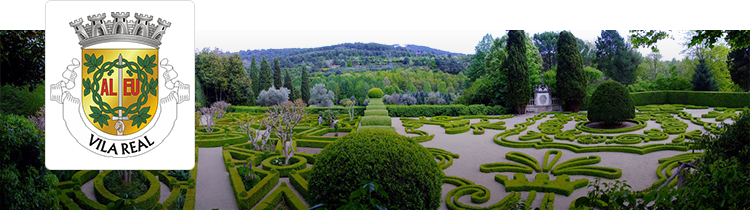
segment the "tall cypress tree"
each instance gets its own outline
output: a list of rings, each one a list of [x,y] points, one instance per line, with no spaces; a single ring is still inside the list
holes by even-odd
[[[251,79],[253,92],[256,94],[257,94],[260,92],[259,87],[259,71],[255,57],[255,55],[253,55],[251,62],[251,64],[249,70],[249,75]]]
[[[309,101],[310,97],[310,84],[308,72],[306,67],[304,65],[301,69],[301,86],[300,90],[301,94],[301,99],[306,102]]]
[[[557,41],[557,52],[556,50],[557,64],[556,84],[557,96],[559,99],[564,101],[567,107],[574,112],[578,112],[580,105],[585,98],[586,86],[585,74],[582,63],[582,58],[578,50],[576,37],[571,33],[567,31],[563,31],[559,34],[559,38]]]
[[[263,57],[261,62],[261,66],[259,74],[259,90],[265,90],[272,86],[272,71],[270,66],[265,58],[266,57]]]
[[[520,114],[524,114],[526,105],[527,105],[532,95],[531,89],[529,89],[530,84],[529,73],[529,69],[526,58],[526,51],[527,49],[525,43],[526,36],[524,30],[510,30],[508,33],[508,39],[506,47],[508,54],[508,58],[503,64],[503,68],[507,68],[508,82],[507,90],[509,98],[508,103],[515,108],[516,112]]]
[[[708,66],[705,59],[698,59],[699,63],[696,65],[696,69],[691,81],[693,85],[693,91],[717,91],[718,87],[712,77],[714,75],[710,71],[710,66]]]
[[[292,79],[287,69],[283,72],[285,73],[284,80],[284,87],[290,90],[290,95],[289,97],[291,101],[293,101],[298,98],[300,97],[296,95],[296,92],[293,86]]]
[[[276,88],[278,88],[283,87],[282,78],[282,74],[281,69],[278,58],[279,57],[275,58],[274,57],[273,76],[273,83]]]
[[[733,82],[741,87],[745,92],[750,91],[750,46],[745,48],[734,49],[727,55],[727,61],[731,78]]]

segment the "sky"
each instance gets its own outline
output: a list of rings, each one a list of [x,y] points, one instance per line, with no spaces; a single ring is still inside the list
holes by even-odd
[[[242,50],[319,47],[345,43],[361,42],[366,43],[371,42],[390,45],[395,44],[415,44],[456,53],[475,54],[475,47],[485,34],[490,34],[494,37],[500,37],[507,33],[505,30],[446,30],[442,31],[432,30],[381,30],[377,31],[369,30],[346,31],[322,30],[283,30],[249,31],[236,30],[238,31],[228,31],[218,39],[211,31],[196,31],[196,48],[201,49],[206,47],[213,48],[218,48],[224,51],[235,52]],[[685,57],[679,53],[685,48],[679,44],[684,42],[684,38],[680,33],[675,33],[675,40],[669,39],[659,41],[657,45],[663,57],[662,60],[681,59]],[[601,30],[570,30],[577,38],[594,42],[601,33]],[[653,51],[650,48],[645,47],[638,50],[645,56]],[[548,30],[525,30],[531,36],[536,33],[541,33]],[[617,30],[625,40],[629,34],[628,30]],[[245,37],[253,37],[251,40]]]

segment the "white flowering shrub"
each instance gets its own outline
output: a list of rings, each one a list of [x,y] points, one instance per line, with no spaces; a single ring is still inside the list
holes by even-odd
[[[312,106],[313,105],[319,107],[331,107],[335,104],[333,104],[332,100],[336,98],[334,92],[326,89],[324,84],[323,83],[319,83],[314,86],[314,87],[310,89],[310,100],[309,98],[308,104]]]
[[[271,106],[280,104],[284,102],[289,101],[289,93],[290,93],[289,89],[283,87],[279,89],[276,89],[276,88],[272,86],[267,90],[262,90],[258,96],[256,100],[256,104],[263,106]]]

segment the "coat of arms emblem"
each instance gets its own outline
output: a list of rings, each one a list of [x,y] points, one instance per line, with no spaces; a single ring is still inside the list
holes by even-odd
[[[63,74],[64,80],[51,85],[50,99],[63,105],[64,119],[69,131],[80,144],[96,154],[109,157],[131,157],[146,153],[158,145],[169,135],[176,121],[177,104],[190,100],[189,90],[190,86],[175,79],[178,75],[166,59],[159,60],[159,47],[167,29],[172,23],[160,18],[153,24],[153,15],[134,13],[135,20],[128,20],[130,12],[112,12],[111,16],[114,20],[106,20],[106,12],[87,16],[89,23],[84,25],[83,19],[79,18],[69,23],[78,39],[81,47],[81,61],[74,59]],[[75,98],[68,90],[72,90],[76,83],[80,84],[81,98]],[[159,94],[160,82],[172,92],[161,98]],[[86,127],[91,130],[90,134],[82,133],[76,128]],[[160,68],[166,71],[160,72]]]

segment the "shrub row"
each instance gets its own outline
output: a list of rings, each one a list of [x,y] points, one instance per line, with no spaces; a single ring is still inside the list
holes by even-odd
[[[657,167],[656,172],[658,179],[657,181],[647,188],[636,193],[636,197],[642,197],[646,192],[650,191],[659,187],[667,181],[668,177],[672,175],[672,170],[679,166],[678,161],[683,162],[689,162],[701,157],[704,153],[683,153],[671,157],[659,159],[657,162],[661,164]],[[667,187],[673,187],[677,183],[677,179],[674,179]]]
[[[474,125],[473,124],[469,127],[472,129],[473,129],[473,134],[476,135],[481,135],[485,133],[485,129],[483,127]]]
[[[525,200],[525,204],[528,204],[526,205],[533,203],[536,197],[537,193],[537,192],[532,190],[528,192],[527,199]]]
[[[514,180],[508,180],[508,177],[504,175],[496,175],[494,180],[504,185],[506,192],[515,191],[531,191],[555,193],[569,196],[574,190],[588,186],[588,179],[580,179],[570,182],[570,178],[566,175],[557,176],[557,179],[553,181],[549,181],[549,175],[544,173],[537,174],[533,182],[529,182],[525,175],[521,173],[516,173],[514,176]]]
[[[80,188],[75,188],[71,190],[73,191],[67,191],[67,196],[75,202],[81,209],[92,210],[107,210],[107,206],[90,199],[84,194]]]
[[[613,141],[610,141],[604,142],[608,144],[611,142],[613,143],[624,144],[637,144],[643,142],[649,142],[650,140],[647,136],[636,134],[622,134],[624,135],[619,135],[614,138]]]
[[[173,189],[167,199],[162,203],[163,209],[173,209],[175,208],[174,204],[176,204],[174,202],[180,194],[188,192],[187,191],[187,187],[183,188],[179,187]],[[183,203],[183,209],[185,209],[184,207],[185,203]]]
[[[515,148],[530,148],[543,149],[552,148],[569,150],[577,153],[596,152],[621,152],[639,154],[645,154],[657,151],[670,150],[683,151],[687,151],[688,147],[683,144],[652,144],[640,146],[589,146],[587,147],[578,145],[552,142],[521,142],[508,140],[507,137],[513,135],[517,135],[526,130],[529,125],[533,125],[536,121],[544,118],[545,116],[558,113],[559,112],[546,112],[538,114],[530,118],[526,118],[527,122],[516,124],[514,128],[494,136],[493,141],[497,144],[503,146]],[[691,119],[695,123],[702,123],[702,122]]]
[[[666,133],[659,129],[654,128],[650,130],[645,130],[644,132],[647,136],[650,141],[659,141],[668,139],[670,137],[668,133]]]
[[[453,159],[455,158],[459,158],[459,155],[457,154],[452,153],[442,149],[436,148],[425,148],[431,153],[432,153],[435,158],[438,159],[438,165],[441,169],[445,169],[449,167],[453,164]]]
[[[622,171],[621,169],[605,167],[595,166],[579,166],[575,167],[571,167],[557,170],[551,173],[556,176],[561,174],[570,175],[584,175],[600,177],[611,179],[619,179],[622,175]]]
[[[415,137],[408,137],[411,139],[415,142],[419,143],[428,141],[432,140],[435,136],[434,134],[432,135],[426,135],[426,134],[421,136]],[[394,130],[395,132],[395,129]]]
[[[558,162],[562,155],[560,151],[556,150],[550,150],[545,153],[545,154],[542,167],[542,172],[549,172],[552,168]],[[551,155],[554,154],[555,156],[553,160],[548,162],[550,154]]]
[[[141,169],[140,173],[147,178],[150,184],[148,190],[141,196],[137,198],[133,199],[126,199],[125,198],[126,202],[131,201],[135,207],[143,209],[149,209],[155,206],[159,201],[161,193],[160,187],[161,187],[159,180],[151,173]],[[106,189],[103,182],[105,176],[114,171],[104,171],[98,174],[94,180],[95,195],[98,201],[104,204],[114,202],[120,199],[119,197],[113,194]]]
[[[227,112],[233,112],[254,113],[265,113],[269,107],[253,106],[230,106],[227,110]],[[346,107],[338,106],[333,107],[307,107],[306,110],[308,114],[318,114],[321,112],[328,110],[333,110],[337,112],[342,115],[348,115],[348,111],[347,111]],[[364,112],[366,108],[365,106],[354,106],[353,111],[355,116],[360,116],[364,115]]]
[[[529,156],[529,155],[519,152],[518,152],[512,151],[514,152],[510,152],[506,153],[506,159],[514,161],[528,166],[535,170],[537,172],[541,172],[541,169],[538,162],[535,158]]]
[[[652,91],[646,92],[630,93],[631,97],[636,105],[639,106],[651,104],[680,104],[700,106],[721,107],[738,108],[747,107],[750,103],[750,93],[746,92],[723,92],[701,91]]]
[[[241,179],[236,169],[231,169],[229,173],[230,173],[230,179],[235,196],[237,199],[239,209],[250,209],[261,201],[262,198],[272,190],[275,185],[279,182],[279,177],[280,173],[276,169],[271,169],[269,173],[256,184],[253,188],[248,191],[245,190],[244,184]]]
[[[608,138],[607,136],[595,135],[580,135],[576,137],[578,143],[583,144],[597,144],[605,142]]]
[[[446,205],[448,209],[455,210],[472,210],[495,209],[504,209],[508,206],[516,205],[521,199],[521,193],[512,192],[508,195],[498,202],[487,207],[480,207],[467,205],[460,202],[459,198],[466,195],[470,195],[472,203],[484,203],[489,200],[490,196],[489,190],[487,190],[484,186],[471,184],[469,185],[463,185],[456,188],[452,190],[447,193],[446,201]]]
[[[286,182],[282,182],[281,185],[259,204],[253,209],[273,209],[283,200],[286,205],[290,206],[292,210],[299,210],[308,209],[304,204],[294,193],[288,186]]]
[[[33,91],[29,91],[30,87],[29,85],[22,86],[6,85],[0,86],[0,113],[7,114],[14,114],[22,116],[33,116],[41,107],[45,105],[45,88],[43,84],[38,84]],[[11,70],[5,69],[8,71],[13,71]]]
[[[586,124],[593,123],[595,122],[580,122],[576,124],[576,128],[583,131],[591,133],[621,133],[635,131],[646,127],[647,125],[648,124],[644,121],[638,120],[625,120],[636,123],[638,124],[635,126],[628,127],[624,128],[612,129],[599,129],[587,127]]]
[[[552,148],[557,149],[565,149],[576,153],[599,152],[619,152],[639,154],[647,154],[652,152],[668,150],[687,151],[688,149],[687,145],[674,143],[670,144],[651,144],[639,146],[619,146],[621,145],[613,146],[583,146],[571,144],[552,142],[523,142],[508,140],[507,137],[513,135],[518,135],[521,131],[525,130],[527,125],[523,124],[516,124],[517,128],[496,135],[493,139],[496,144],[503,146],[515,148],[525,148],[548,149]]]
[[[218,147],[222,146],[226,144],[235,144],[244,143],[248,141],[248,137],[244,134],[238,133],[219,133],[211,135],[197,135],[195,140],[195,144],[199,147]]]
[[[560,140],[565,140],[572,141],[576,140],[577,136],[576,134],[581,134],[582,132],[582,131],[575,129],[571,129],[573,130],[567,130],[560,133],[554,135],[554,138]]]
[[[394,128],[390,126],[362,126],[359,130],[359,131],[370,130],[380,130],[391,131],[396,132],[395,128]]]
[[[77,172],[72,176],[71,181],[76,184],[81,185],[95,178],[99,174],[99,170],[82,170]]]
[[[391,118],[387,116],[364,116],[366,117],[362,117],[361,122],[360,120],[361,126],[391,126]]]
[[[457,134],[467,132],[471,129],[471,127],[467,125],[468,126],[456,127],[450,127],[445,129],[445,133],[448,134]]]
[[[466,185],[475,185],[475,183],[467,179],[459,177],[451,176],[443,176],[443,184],[450,184],[454,185],[458,187]]]
[[[298,139],[294,141],[296,143],[298,147],[308,147],[319,148],[323,148],[331,143],[332,143],[332,141],[320,140],[299,139]]]
[[[545,193],[540,208],[542,210],[551,210],[554,208],[555,194],[553,193]]]
[[[481,105],[473,105],[469,106],[463,105],[413,105],[409,106],[405,105],[386,105],[390,115],[394,117],[417,117],[424,116],[428,117],[439,116],[449,116],[472,115],[502,115],[508,113],[508,109],[501,106],[496,106],[492,107]]]
[[[532,168],[528,166],[515,163],[502,162],[498,162],[496,163],[489,163],[480,165],[480,171],[484,173],[497,172],[513,172],[530,174],[534,172]]]
[[[528,131],[526,135],[520,136],[517,138],[520,140],[525,141],[529,140],[540,139],[544,142],[552,142],[553,140],[553,139],[545,134],[536,132],[534,131]]]
[[[429,117],[442,115],[447,116],[474,115],[502,115],[508,113],[508,109],[504,107],[500,106],[470,105],[472,106],[460,105],[413,105],[409,106],[405,105],[385,105],[385,108],[389,111],[389,115],[393,117],[415,117],[424,116]],[[228,112],[238,112],[263,113],[270,107],[259,107],[255,106],[251,107],[245,106],[232,106],[228,108]],[[333,110],[338,112],[343,115],[348,114],[346,109],[346,107],[307,107],[307,114],[318,114],[326,110]],[[364,116],[366,108],[365,106],[355,106],[353,111],[355,116]],[[381,105],[374,104],[378,107],[372,107],[377,109]]]
[[[295,155],[290,158],[290,164],[283,166],[277,166],[270,163],[271,160],[278,158],[285,159],[285,156],[281,155],[273,156],[262,161],[263,169],[266,170],[275,169],[279,171],[281,177],[287,177],[291,171],[299,170],[307,168],[307,159],[303,157]]]
[[[365,110],[365,116],[389,116],[389,114],[387,110],[377,109],[373,110]]]
[[[56,196],[60,202],[62,208],[65,209],[71,210],[76,209],[76,210],[81,209],[68,195],[68,194],[72,195],[72,189],[61,189],[57,195]]]
[[[61,181],[63,182],[58,182],[56,186],[60,189],[68,189],[73,187],[77,185],[78,184],[71,181]]]
[[[309,190],[308,185],[308,181],[301,175],[296,171],[291,171],[289,175],[289,178],[290,182],[303,198],[308,199],[309,194],[308,193]],[[311,166],[310,169],[312,168]]]

